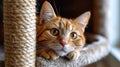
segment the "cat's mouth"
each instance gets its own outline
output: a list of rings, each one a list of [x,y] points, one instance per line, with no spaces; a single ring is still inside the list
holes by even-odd
[[[62,52],[67,53],[70,51],[68,51],[63,48],[59,50],[55,50],[58,52]]]
[[[67,53],[69,51],[67,51],[63,48],[60,50]]]
[[[70,52],[68,52],[64,50],[60,50],[55,52],[60,56],[64,56],[68,54]]]
[[[52,49],[55,51],[56,51],[56,53],[60,56],[64,56],[68,54],[70,52],[74,50],[74,48],[72,47],[69,46],[71,45],[66,45],[63,47],[64,46],[60,46],[60,44]]]

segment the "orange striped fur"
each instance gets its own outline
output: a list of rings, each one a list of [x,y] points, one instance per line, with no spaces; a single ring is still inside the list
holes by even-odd
[[[66,56],[68,59],[73,60],[77,60],[80,55],[80,54],[79,50],[83,47],[85,43],[84,30],[89,20],[90,16],[90,12],[87,12],[81,15],[75,19],[68,19],[57,16],[56,15],[51,5],[46,1],[45,1],[42,7],[41,11],[40,16],[37,17],[37,49],[38,47],[37,51],[37,55],[40,56],[44,57],[46,59],[50,59],[54,60],[58,58],[60,56]]]

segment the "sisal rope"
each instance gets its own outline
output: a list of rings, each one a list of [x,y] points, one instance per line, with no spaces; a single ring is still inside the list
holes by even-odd
[[[4,9],[3,7],[4,11],[4,36],[5,52],[5,66],[8,67],[35,67],[35,56],[36,58],[35,54],[36,48],[35,49],[36,41],[36,26],[35,21],[36,23],[35,19],[36,15],[35,17],[35,0],[4,0]]]

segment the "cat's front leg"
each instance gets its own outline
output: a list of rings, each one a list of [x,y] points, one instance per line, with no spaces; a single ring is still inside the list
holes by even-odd
[[[79,49],[74,49],[76,50],[72,51],[69,53],[68,54],[66,57],[70,60],[77,60],[79,58],[80,54],[80,53]]]
[[[54,50],[48,49],[43,48],[38,50],[37,51],[37,55],[49,60],[55,60],[60,57],[53,51]]]

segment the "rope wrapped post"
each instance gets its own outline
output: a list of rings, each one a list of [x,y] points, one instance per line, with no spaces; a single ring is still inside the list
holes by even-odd
[[[5,66],[8,67],[35,67],[35,60],[36,54],[35,56],[36,48],[35,49],[36,41],[36,25],[35,21],[36,17],[35,12],[35,0],[4,0],[4,9],[3,7],[4,11],[4,36],[5,52]]]

